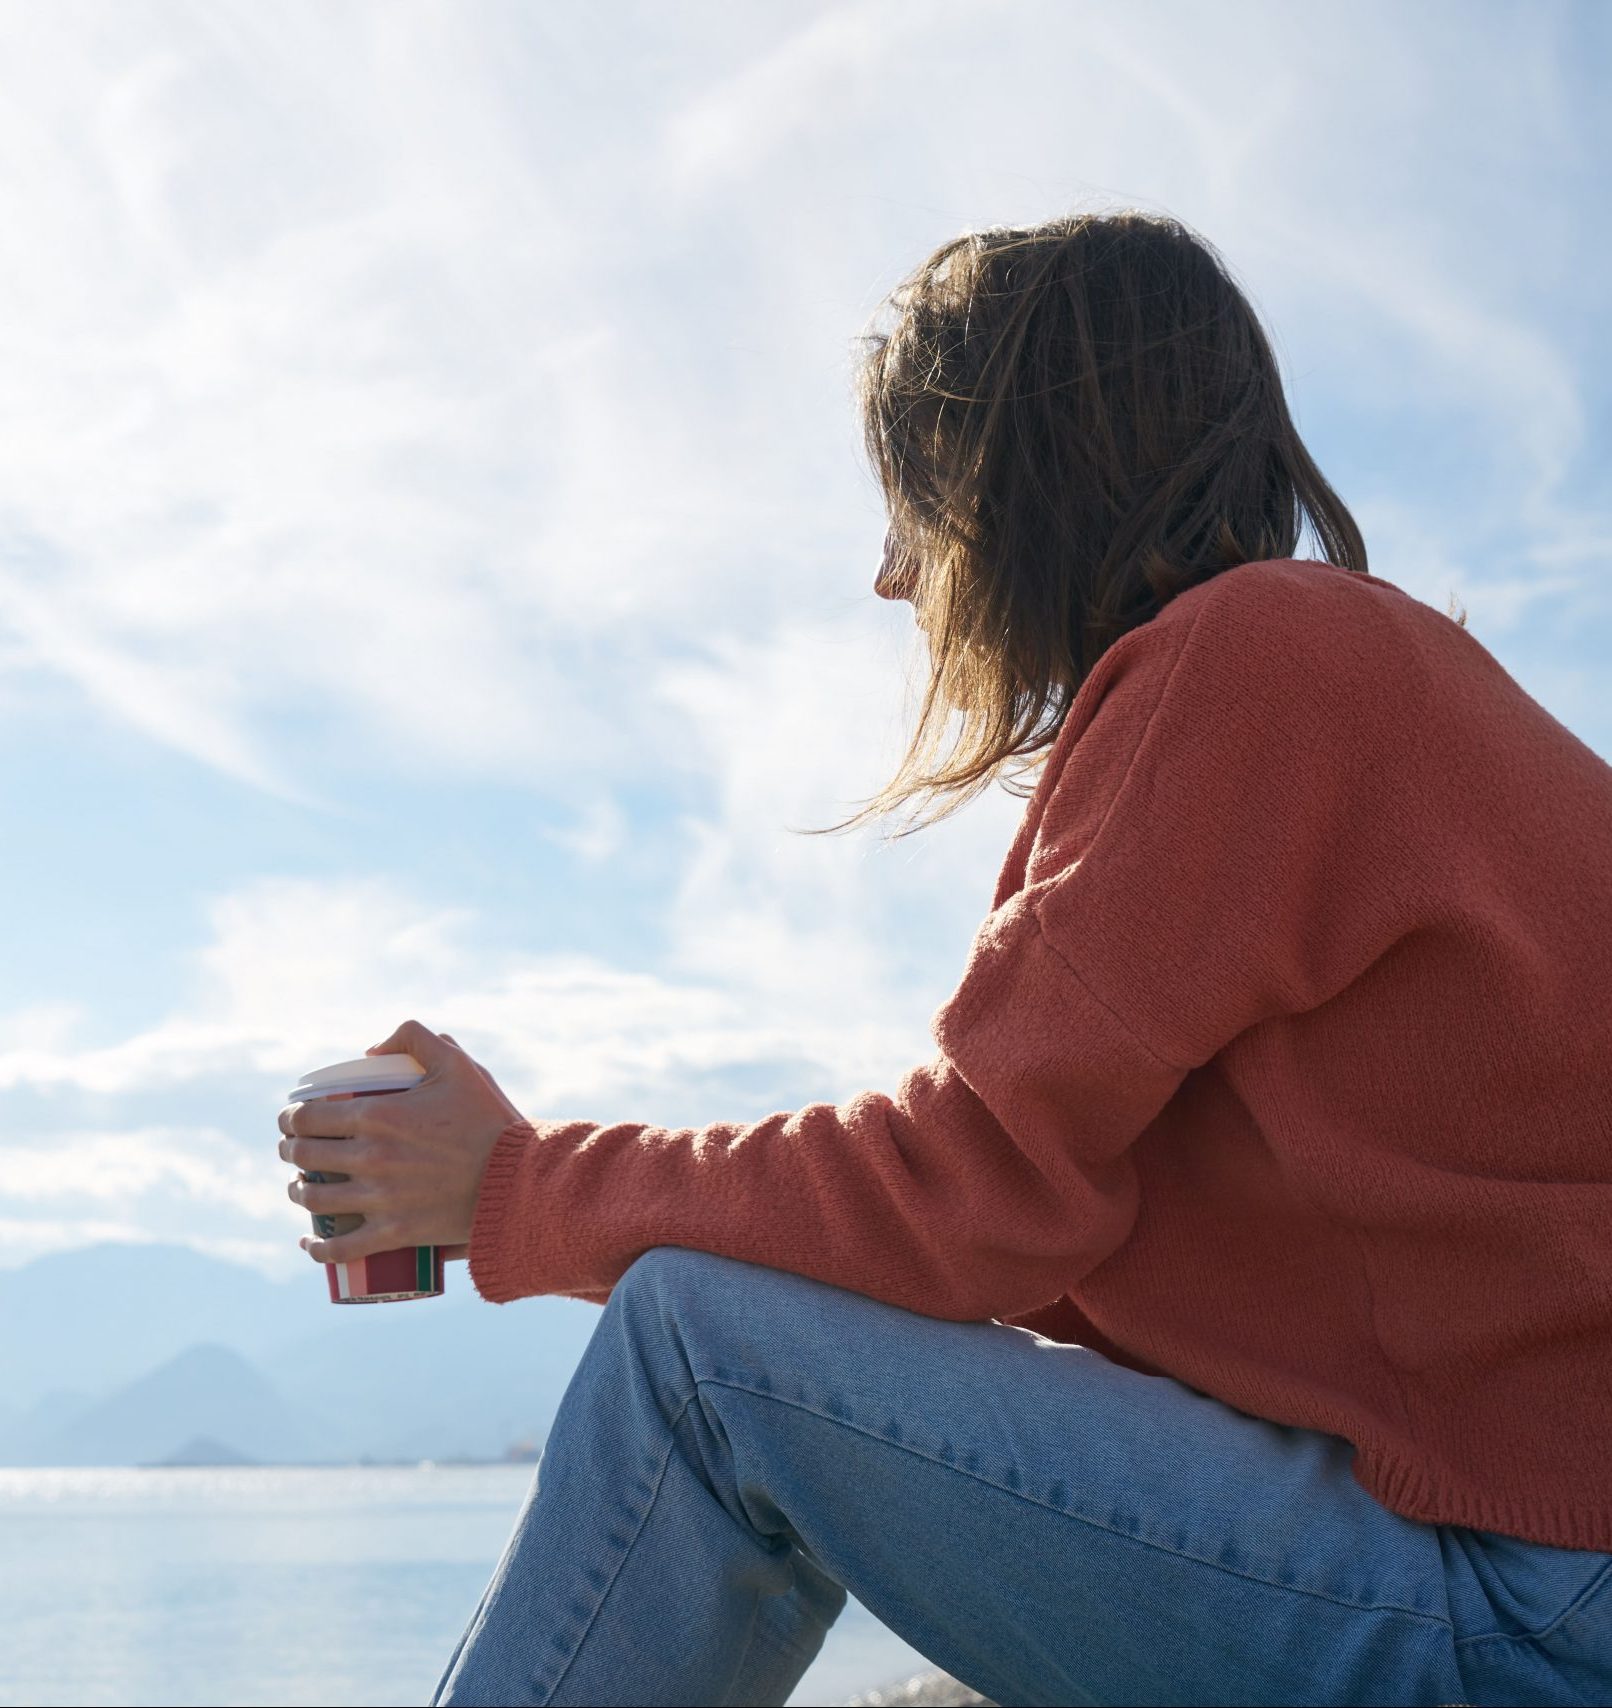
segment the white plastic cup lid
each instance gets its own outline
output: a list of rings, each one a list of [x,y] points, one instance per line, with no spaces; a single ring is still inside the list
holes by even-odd
[[[306,1073],[290,1094],[290,1101],[308,1101],[337,1093],[407,1089],[424,1077],[426,1070],[411,1054],[399,1053],[364,1057],[334,1064]]]

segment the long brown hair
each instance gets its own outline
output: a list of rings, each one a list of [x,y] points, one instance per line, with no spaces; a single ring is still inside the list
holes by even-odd
[[[1033,756],[1013,777],[1040,767],[1081,684],[1108,646],[1189,587],[1244,562],[1294,556],[1306,516],[1328,562],[1364,574],[1368,559],[1359,527],[1305,449],[1287,410],[1276,359],[1257,317],[1215,250],[1176,219],[1131,210],[1055,217],[1037,225],[969,231],[937,247],[879,306],[894,311],[893,325],[865,333],[856,387],[866,445],[888,508],[887,554],[898,563],[929,641],[931,672],[917,728],[896,776],[853,817],[806,835],[844,831],[925,795],[941,807],[894,834],[902,837],[948,816],[983,791],[1012,759]],[[952,710],[962,711],[961,733],[949,758],[936,758]]]

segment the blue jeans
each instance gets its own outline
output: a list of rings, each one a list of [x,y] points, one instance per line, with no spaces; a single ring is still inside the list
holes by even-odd
[[[1183,1385],[1001,1323],[935,1320],[807,1278],[693,1250],[663,1246],[645,1253],[617,1284],[566,1393],[511,1538],[432,1699],[434,1704],[784,1704],[850,1592],[930,1660],[1000,1704],[1579,1704],[1612,1702],[1612,1555],[1544,1546],[1493,1532],[1412,1522],[1383,1508],[1351,1478],[1352,1446],[1342,1438],[1258,1419]]]

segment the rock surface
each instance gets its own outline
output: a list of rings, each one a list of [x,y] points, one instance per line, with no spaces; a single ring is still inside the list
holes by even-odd
[[[847,1704],[847,1708],[936,1708],[971,1708],[975,1705],[994,1708],[989,1699],[977,1693],[944,1671],[935,1670],[915,1675],[903,1682],[860,1695]]]

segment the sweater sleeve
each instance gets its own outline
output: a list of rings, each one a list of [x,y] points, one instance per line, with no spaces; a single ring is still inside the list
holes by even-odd
[[[538,1293],[564,1293],[601,1302],[637,1255],[660,1244],[686,1246],[788,1270],[936,1317],[971,1321],[1022,1313],[1056,1298],[1125,1239],[1136,1211],[1136,1180],[1125,1150],[1172,1094],[1180,1075],[1139,1044],[1089,992],[1041,932],[1031,900],[1020,897],[993,911],[975,938],[961,985],[933,1022],[940,1053],[905,1076],[894,1096],[867,1091],[838,1106],[824,1101],[751,1123],[672,1129],[645,1124],[538,1121],[513,1125],[498,1140],[484,1170],[470,1244],[471,1278],[483,1297],[499,1303]]]
[[[1126,1240],[1137,1215],[1138,1180],[1131,1148],[1192,1070],[1255,1020],[1317,1002],[1349,980],[1392,933],[1394,908],[1371,899],[1383,832],[1370,795],[1385,769],[1371,739],[1373,714],[1352,704],[1360,663],[1317,637],[1312,592],[1280,583],[1199,600],[1196,616],[1116,642],[1082,690],[1026,825],[1028,855],[976,935],[958,988],[932,1021],[938,1055],[907,1074],[894,1095],[870,1092],[749,1123],[687,1128],[545,1120],[516,1124],[499,1139],[484,1171],[469,1250],[472,1281],[489,1301],[556,1292],[602,1301],[635,1257],[657,1245],[682,1245],[789,1270],[942,1319],[1021,1318],[1067,1293]]]
[[[691,1128],[547,1119],[518,1123],[502,1134],[484,1168],[470,1242],[469,1273],[481,1296],[495,1303],[551,1292],[602,1302],[634,1258],[657,1245],[682,1245],[787,1269],[930,1315],[961,1320],[1018,1315],[1056,1299],[1125,1240],[1136,1210],[1136,1182],[1126,1149],[1173,1093],[1181,1074],[1140,1042],[1090,990],[1040,926],[1046,881],[1016,895],[999,894],[973,942],[959,986],[931,1023],[939,1054],[906,1075],[893,1096],[868,1090],[839,1105],[821,1102],[755,1122]],[[1117,792],[1164,678],[1157,667],[1128,674],[1120,691],[1102,694],[1101,716],[1062,767],[1056,786],[1105,805]]]

